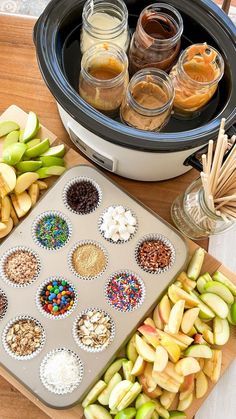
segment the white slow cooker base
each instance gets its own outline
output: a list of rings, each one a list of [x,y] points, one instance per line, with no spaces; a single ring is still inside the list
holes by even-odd
[[[186,166],[183,164],[187,157],[202,147],[176,152],[164,153],[140,151],[119,146],[105,140],[86,129],[76,121],[58,104],[58,108],[61,119],[73,142],[87,157],[102,167],[121,176],[132,179],[142,181],[157,181],[166,180],[183,174],[190,170],[192,166]]]

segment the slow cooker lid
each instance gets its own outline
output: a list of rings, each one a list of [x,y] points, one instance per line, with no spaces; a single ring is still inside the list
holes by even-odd
[[[64,23],[69,17],[74,25],[73,16],[78,16],[78,8],[82,11],[85,0],[52,0],[36,23],[34,35],[39,65],[45,81],[50,90],[59,104],[72,118],[90,131],[108,141],[121,146],[140,150],[165,152],[178,151],[199,146],[216,137],[221,118],[226,117],[226,128],[230,127],[236,120],[235,104],[236,100],[236,92],[231,88],[226,105],[215,118],[203,126],[191,130],[174,133],[158,133],[146,132],[131,128],[104,115],[94,109],[83,100],[69,83],[62,70],[58,57],[61,52],[62,46],[61,41],[64,28]],[[193,17],[205,27],[211,37],[219,46],[228,67],[228,83],[235,86],[236,62],[236,28],[228,17],[210,0],[196,0],[190,4],[188,0],[182,0],[180,4],[178,0],[163,1],[169,3],[185,14]],[[135,5],[133,0],[126,1],[128,6],[132,5],[132,12]],[[153,2],[144,2],[143,7]]]

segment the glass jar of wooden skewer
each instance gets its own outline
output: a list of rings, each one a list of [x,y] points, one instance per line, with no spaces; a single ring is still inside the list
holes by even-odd
[[[175,224],[181,232],[190,238],[196,240],[204,238],[224,232],[234,226],[236,221],[236,146],[232,147],[225,161],[223,162],[224,155],[228,148],[228,144],[229,140],[224,130],[225,120],[222,119],[214,154],[213,153],[213,141],[209,141],[208,151],[207,155],[202,156],[203,170],[201,177],[196,180],[190,185],[182,196],[178,196],[173,203],[171,211],[172,218]],[[231,142],[235,143],[235,137],[231,137]]]

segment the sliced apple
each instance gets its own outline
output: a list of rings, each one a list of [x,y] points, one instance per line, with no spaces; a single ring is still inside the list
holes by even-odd
[[[158,414],[161,418],[168,419],[169,419],[169,413],[167,409],[162,406],[158,400],[156,400],[156,405],[155,409]]]
[[[180,360],[176,363],[175,368],[176,372],[181,375],[182,374],[183,376],[196,373],[200,370],[200,366],[198,361],[194,358],[192,357],[188,357]]]
[[[60,176],[65,172],[66,168],[61,166],[53,166],[49,167],[41,167],[41,168],[37,170],[38,175],[40,179],[47,178],[53,176]]]
[[[145,337],[149,344],[150,343],[155,349],[160,343],[160,338],[155,328],[149,325],[144,324],[138,328],[138,331]]]
[[[195,329],[194,325],[188,333],[188,336],[191,337],[193,337],[197,332],[196,327]]]
[[[1,122],[0,123],[0,138],[4,136],[9,134],[11,132],[17,130],[21,129],[20,128],[18,124],[12,121],[3,121]]]
[[[84,409],[84,415],[86,419],[96,419],[100,418],[105,419],[112,419],[112,417],[110,413],[103,407],[99,405],[95,404],[91,404]]]
[[[191,279],[196,281],[199,276],[201,271],[205,256],[206,251],[202,248],[198,248],[194,253],[188,266],[187,272],[187,276]]]
[[[195,374],[190,374],[185,376],[184,375],[184,380],[180,387],[180,391],[182,395],[181,399],[184,398],[183,395],[189,395],[192,391],[193,393],[194,388],[194,384]]]
[[[194,343],[200,345],[205,344],[207,343],[203,337],[203,335],[199,333],[197,333],[196,335],[195,333],[194,339]]]
[[[154,362],[153,370],[156,372],[161,372],[165,369],[168,362],[168,354],[167,350],[163,347],[159,345],[156,349],[155,357]]]
[[[188,357],[201,358],[209,358],[209,360],[212,356],[212,351],[208,345],[202,344],[195,344],[193,345],[192,345],[188,348],[186,350],[184,354]]]
[[[205,292],[204,288],[207,283],[207,282],[212,281],[212,279],[208,273],[206,273],[202,275],[197,279],[197,288],[200,294],[204,293]]]
[[[3,162],[9,165],[15,166],[22,158],[26,150],[26,145],[21,143],[19,143],[18,142],[10,145],[3,150]]]
[[[191,393],[187,396],[189,397],[183,398],[185,399],[179,400],[179,402],[177,408],[178,410],[183,411],[187,410],[190,406],[193,400],[193,393]]]
[[[48,188],[48,187],[47,183],[41,180],[37,180],[36,182],[38,185],[40,190],[44,190]]]
[[[171,411],[169,412],[170,416],[170,418],[177,419],[186,419],[187,417],[185,413],[183,412],[182,412],[175,410],[176,411]]]
[[[15,192],[16,194],[20,194],[30,187],[38,178],[38,174],[34,172],[26,172],[19,176],[18,177],[16,181]]]
[[[133,382],[135,381],[135,376],[131,374],[133,373],[131,372],[133,368],[133,362],[129,360],[124,360],[122,366],[123,371],[123,375],[125,379],[130,381]]]
[[[28,192],[31,199],[32,207],[36,204],[39,198],[39,193],[40,193],[38,184],[37,183],[33,183],[29,188]]]
[[[218,295],[209,293],[206,293],[201,295],[201,300],[210,307],[211,310],[214,311],[217,316],[223,319],[227,317],[229,310],[227,305],[224,300],[220,297]]]
[[[47,151],[40,155],[43,156],[47,156],[58,157],[62,157],[64,156],[66,151],[65,146],[66,145],[62,144],[57,146],[51,147],[47,150]]]
[[[227,286],[219,282],[215,281],[210,281],[206,283],[204,288],[204,292],[212,293],[217,295],[223,299],[226,303],[231,305],[234,301],[234,297],[230,290],[229,290]]]
[[[27,192],[26,193],[25,191],[20,194],[11,194],[11,200],[14,208],[16,212],[18,218],[20,218],[27,214],[31,207],[31,201],[30,197]]]
[[[198,399],[204,397],[204,396],[207,392],[208,388],[208,381],[203,371],[199,371],[196,375],[196,398]]]
[[[132,375],[137,376],[141,375],[143,372],[146,364],[143,358],[139,355],[138,356],[135,362],[131,372]]]
[[[227,278],[222,272],[218,271],[217,271],[213,274],[212,279],[225,285],[226,285],[233,295],[236,297],[236,285]]]
[[[152,413],[151,419],[159,419],[159,415],[156,410]]]
[[[132,407],[128,408],[127,408],[121,411],[116,414],[115,419],[130,419],[135,418],[136,414],[136,409]]]
[[[107,386],[105,382],[103,380],[99,380],[95,385],[89,392],[85,398],[82,403],[82,407],[84,408],[91,404],[92,404],[96,401],[98,397],[106,387]]]
[[[138,354],[136,350],[135,343],[135,334],[129,341],[126,348],[126,354],[128,359],[134,363],[135,363],[136,360],[138,356]]]
[[[196,281],[191,280],[187,275],[186,272],[182,272],[178,277],[177,279],[180,283],[181,282],[183,289],[188,292],[192,290],[196,287]]]
[[[155,324],[155,325],[158,329],[163,330],[164,328],[164,323],[160,315],[159,309],[159,305],[157,305],[153,313],[153,320]]]
[[[166,333],[170,334],[172,336],[177,340],[180,342],[181,342],[186,346],[188,346],[193,342],[193,338],[179,331],[179,332],[175,334],[171,334],[168,328],[168,325],[166,325],[165,328]]]
[[[17,164],[16,163],[16,168],[18,171],[23,173],[28,172],[33,172],[39,169],[42,165],[43,164],[39,161],[29,160],[31,161],[29,161],[25,160],[27,161],[22,161]]]
[[[166,346],[167,343],[175,343],[179,346],[181,350],[185,350],[186,349],[188,345],[175,337],[175,335],[172,335],[163,331],[157,330],[157,331],[160,336],[161,341],[159,342],[163,345],[161,346]],[[191,339],[191,343],[193,341],[192,337]]]
[[[64,166],[65,164],[63,159],[59,157],[47,156],[41,156],[40,159],[41,162],[43,167],[60,166]]]
[[[10,217],[11,207],[11,202],[9,197],[8,196],[4,196],[6,197],[2,198],[1,219],[3,223],[7,223]]]
[[[33,139],[29,141],[28,141],[26,145],[27,145],[27,149],[28,149],[37,145],[41,143],[41,140],[36,138]]]
[[[127,380],[123,380],[117,384],[116,385],[112,390],[110,394],[109,401],[109,408],[113,410],[117,408],[117,407],[121,401],[129,391],[133,385],[134,384]]]
[[[151,392],[155,390],[156,390],[157,384],[154,379],[153,376],[153,364],[151,363],[146,363],[143,375],[145,376],[148,391]]]
[[[233,324],[234,325],[236,325],[236,302],[234,302],[231,307],[230,311],[230,315],[231,321]]]
[[[194,325],[195,321],[199,314],[200,310],[199,308],[194,308],[186,310],[183,316],[181,324],[181,328],[183,332],[183,333],[188,334]]]
[[[14,169],[8,165],[4,163],[0,163],[0,194],[1,198],[3,198],[8,194],[15,188],[16,182],[16,175]]]
[[[214,341],[215,344],[220,346],[224,345],[228,342],[230,335],[230,331],[229,324],[227,319],[223,319],[216,317],[215,317],[213,321],[213,325]]]
[[[197,305],[200,309],[199,317],[202,319],[207,320],[213,319],[215,317],[215,313],[205,304],[202,302],[199,295],[194,292],[196,291],[190,291],[190,294],[192,298],[196,300],[197,304]]]
[[[176,303],[175,303],[171,310],[169,317],[168,328],[170,332],[171,333],[175,334],[179,331],[183,316],[185,304],[185,302],[184,300],[180,300]]]
[[[179,391],[180,383],[178,382],[173,378],[165,372],[157,372],[153,371],[152,375],[157,385],[161,387],[163,389],[171,392],[176,393]]]
[[[14,226],[18,225],[19,224],[19,220],[12,204],[12,201],[11,204],[10,217],[12,218]]]
[[[164,338],[161,341],[161,345],[164,347],[168,354],[169,360],[175,363],[179,360],[181,353],[180,347],[174,342],[169,342],[168,339]]]
[[[204,365],[203,372],[210,378],[213,383],[215,383],[219,380],[220,376],[222,360],[222,352],[223,351],[214,349],[213,351],[212,349],[213,354],[211,359],[207,360],[205,360]]]
[[[46,138],[38,144],[33,146],[34,147],[27,148],[26,153],[25,151],[25,156],[31,159],[31,158],[35,158],[39,156],[43,153],[49,149],[50,145],[50,143],[49,139]]]
[[[212,331],[210,330],[204,330],[203,333],[203,337],[208,344],[213,345],[214,345],[215,341],[214,343],[214,335]]]
[[[149,401],[151,401],[151,400],[146,394],[142,393],[140,394],[139,394],[135,402],[135,407],[138,411],[139,407],[140,407],[144,404]]]
[[[122,399],[116,408],[119,412],[120,411],[126,408],[131,404],[133,403],[133,402],[136,398],[141,392],[142,390],[142,386],[137,382],[135,382],[130,389]]]
[[[37,133],[39,129],[39,123],[37,115],[33,112],[29,112],[24,131],[22,137],[22,142],[27,142],[34,137]]]
[[[127,359],[125,358],[118,358],[112,363],[106,371],[104,376],[104,380],[106,384],[108,384],[112,377],[118,372],[119,372],[122,367],[123,362]]]
[[[168,323],[171,310],[171,306],[170,301],[167,295],[164,295],[159,304],[159,312],[162,319],[164,323]]]
[[[148,317],[149,318],[145,319],[144,324],[152,327],[153,327],[155,330],[156,326],[152,318]]]
[[[154,382],[154,386],[152,386],[153,390],[151,392],[149,386],[154,381],[151,375],[151,377],[149,377],[146,375],[143,374],[138,376],[138,380],[141,385],[142,385],[143,391],[147,397],[148,396],[151,399],[155,399],[159,397],[162,393],[162,391],[158,385]],[[152,379],[152,382],[151,381]]]
[[[160,397],[160,401],[163,407],[168,410],[173,402],[176,396],[176,393],[174,393],[164,390],[161,396]]]
[[[136,349],[139,355],[142,356],[143,359],[148,362],[154,362],[155,358],[155,352],[150,345],[145,342],[144,341],[138,334],[136,334],[135,339],[135,341]],[[146,327],[148,327],[147,325]]]
[[[136,419],[151,419],[152,415],[155,410],[156,405],[154,401],[151,401],[144,403],[138,410],[136,414]]]
[[[178,301],[180,300],[184,300],[185,302],[185,308],[190,308],[197,307],[198,305],[198,303],[196,299],[195,299],[188,293],[182,289],[178,287],[173,284],[168,289],[168,295],[170,299],[174,304]]]
[[[5,237],[9,234],[13,227],[13,221],[11,217],[10,217],[8,221],[5,223],[0,223],[3,224],[2,228],[0,230],[0,239]]]
[[[122,378],[120,374],[119,373],[115,373],[115,374],[111,379],[104,389],[100,392],[97,398],[98,402],[103,405],[108,405],[109,403],[109,401],[110,395],[113,389],[118,383],[122,381]],[[96,400],[95,398],[94,402]]]
[[[18,142],[19,138],[19,131],[15,130],[17,131],[12,131],[8,134],[4,140],[3,145],[3,150],[9,146],[13,144]]]
[[[207,330],[210,331],[211,331],[211,327],[206,323],[203,322],[200,318],[196,318],[196,319],[194,324],[196,328],[199,333],[202,333]]]

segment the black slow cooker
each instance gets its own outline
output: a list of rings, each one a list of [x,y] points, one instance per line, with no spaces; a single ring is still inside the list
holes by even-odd
[[[36,23],[34,31],[34,38],[40,70],[47,85],[57,102],[61,118],[72,140],[82,152],[102,167],[126,177],[141,180],[160,180],[170,178],[181,174],[190,169],[185,163],[190,160],[190,156],[210,140],[216,138],[221,118],[226,118],[226,129],[233,133],[236,119],[236,28],[227,15],[210,0],[173,0],[161,1],[175,7],[182,15],[184,26],[181,48],[186,48],[189,44],[206,42],[219,50],[223,57],[225,64],[225,71],[217,92],[211,102],[200,116],[190,121],[171,120],[162,132],[157,133],[147,132],[131,128],[114,119],[105,116],[86,103],[78,94],[78,81],[81,57],[80,46],[80,33],[82,21],[82,12],[85,0],[52,0]],[[129,13],[129,28],[134,29],[141,10],[154,1],[145,0],[125,0]]]

